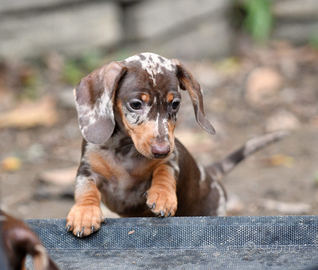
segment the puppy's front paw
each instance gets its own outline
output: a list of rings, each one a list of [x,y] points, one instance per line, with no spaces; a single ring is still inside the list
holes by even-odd
[[[177,197],[175,192],[171,192],[160,188],[158,187],[152,186],[147,192],[147,202],[146,202],[148,206],[152,211],[155,214],[159,216],[164,217],[174,216],[176,212],[177,208]]]
[[[99,206],[91,205],[81,205],[75,204],[71,209],[68,215],[66,222],[66,227],[68,231],[72,231],[75,236],[80,237],[87,236],[100,228],[100,224],[104,221],[104,218],[101,210]]]

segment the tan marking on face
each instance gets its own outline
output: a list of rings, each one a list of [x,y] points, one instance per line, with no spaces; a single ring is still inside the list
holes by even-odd
[[[141,96],[142,102],[143,100],[146,104],[149,100],[149,96],[146,94],[142,94]]]
[[[169,103],[173,101],[174,97],[172,93],[169,93],[167,96],[167,102]]]
[[[156,121],[146,121],[142,123],[137,125],[133,125],[128,121],[124,115],[123,110],[123,106],[121,102],[117,100],[117,106],[119,113],[121,117],[126,130],[131,137],[138,152],[139,152],[146,157],[150,158],[150,159],[154,158],[153,156],[151,147],[157,142],[158,133],[158,129]],[[168,133],[169,137],[169,142],[171,151],[169,154],[173,151],[174,147],[174,136],[173,131],[174,133],[175,124],[170,121],[167,124]]]
[[[171,151],[174,149],[175,144],[174,141],[175,143],[174,134],[174,130],[176,126],[177,125],[171,122],[173,121],[169,121],[168,124],[168,132],[170,145]]]
[[[129,127],[129,123],[127,121],[125,124],[126,127],[131,130],[131,134],[130,134],[136,148],[141,154],[149,158],[153,158],[152,157],[151,145],[155,142],[156,134],[154,133],[155,127],[155,121],[150,121],[152,122],[146,122],[134,127]]]
[[[153,156],[151,146],[157,143],[157,134],[153,132],[155,129],[156,125],[155,121],[150,121],[152,122],[144,123],[142,124],[133,128],[133,132],[131,133],[131,137],[134,143],[137,150],[143,155],[149,158],[153,158]],[[169,133],[168,131],[169,136],[170,154],[169,152],[168,157],[173,150],[174,148],[174,138],[173,129],[175,128],[169,128]],[[170,126],[169,122],[168,127]]]
[[[149,158],[152,158],[151,148],[151,144],[154,142],[157,135],[153,132],[156,130],[155,122],[153,121],[145,122],[138,125],[131,125],[124,115],[122,107],[122,103],[118,100],[117,105],[117,106],[119,113],[121,117],[126,130],[131,137],[137,150],[143,155]]]

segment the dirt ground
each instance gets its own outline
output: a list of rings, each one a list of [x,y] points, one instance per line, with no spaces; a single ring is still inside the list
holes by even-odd
[[[222,180],[229,196],[229,215],[259,215],[318,214],[318,52],[306,47],[296,48],[284,43],[270,46],[266,49],[253,51],[239,58],[229,58],[218,62],[206,61],[198,63],[183,62],[204,88],[206,115],[217,131],[215,136],[205,133],[195,121],[192,106],[185,91],[176,134],[180,141],[184,143],[197,160],[206,165],[223,157],[250,139],[270,131],[285,129],[290,131],[290,136],[257,153],[243,162]],[[52,99],[49,108],[57,115],[49,116],[43,122],[52,121],[51,127],[35,121],[28,128],[20,124],[10,125],[7,113],[21,106],[22,100],[18,99],[20,86],[13,83],[7,83],[8,74],[20,78],[23,74],[23,68],[19,67],[20,73],[12,75],[12,69],[1,68],[0,81],[0,159],[2,165],[0,182],[1,192],[1,208],[17,217],[31,219],[66,218],[69,210],[73,204],[73,186],[75,167],[79,165],[81,140],[81,135],[78,129],[75,109],[72,98],[72,86],[62,81],[58,70],[59,65],[53,62],[42,69],[39,97],[32,105],[40,107],[41,98],[49,95]],[[52,175],[56,178],[63,177],[67,178],[64,183],[55,184],[45,178],[47,172],[60,169],[66,170]],[[43,114],[39,110],[33,118]],[[115,217],[112,213],[106,212],[108,216]],[[33,121],[28,118],[23,122]]]

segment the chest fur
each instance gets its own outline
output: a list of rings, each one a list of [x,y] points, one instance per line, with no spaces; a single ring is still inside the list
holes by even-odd
[[[112,210],[120,214],[125,215],[125,212],[132,212],[131,208],[136,208],[140,205],[145,206],[145,199],[142,195],[148,190],[151,184],[152,172],[159,161],[154,160],[150,160],[136,154],[133,149],[124,155],[112,148],[110,149],[102,149],[96,145],[91,145],[87,147],[84,157],[90,165],[91,170],[95,178],[98,189],[101,193],[103,202]]]

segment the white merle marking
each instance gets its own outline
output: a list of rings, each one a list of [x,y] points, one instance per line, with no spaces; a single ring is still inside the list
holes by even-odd
[[[156,137],[157,135],[165,139],[166,142],[167,140],[167,136],[169,133],[168,126],[167,122],[168,122],[166,118],[162,118],[161,119],[160,114],[158,111],[155,123],[155,133]]]
[[[92,182],[93,180],[96,184],[97,178],[95,173],[92,174],[96,176],[95,177],[93,176],[87,177],[81,174],[76,177],[75,195],[75,197],[84,194],[86,191],[87,183],[92,180]]]
[[[204,95],[202,87],[200,85],[200,92],[203,98],[203,96]]]
[[[211,188],[216,189],[218,190],[219,194],[219,198],[218,207],[216,211],[218,217],[219,216],[225,216],[226,214],[226,200],[225,193],[221,186],[220,185],[217,181],[213,181],[211,184]]]
[[[171,154],[168,159],[167,165],[171,166],[173,168],[175,177],[177,180],[178,176],[179,178],[180,168],[178,163],[179,155],[177,148],[175,146],[175,148]]]
[[[200,181],[205,181],[206,179],[206,175],[205,170],[203,166],[201,164],[197,163],[197,167],[199,168],[200,174]]]
[[[128,122],[132,125],[136,125],[140,120],[140,115],[139,113],[131,112],[126,108],[124,107],[123,109],[124,115]]]
[[[80,106],[76,105],[78,114],[78,118],[82,121],[79,122],[79,127],[84,137],[85,137],[85,131],[90,128],[90,126],[94,125],[97,120],[97,118],[96,114],[94,110],[91,110],[89,106],[82,105]]]
[[[101,117],[102,117],[106,115],[111,119],[113,123],[115,123],[114,116],[113,107],[113,103],[110,96],[109,89],[104,88],[106,89],[106,90],[98,100],[97,102],[96,109],[96,114]]]
[[[101,96],[97,99],[93,107],[93,110],[89,105],[79,104],[76,100],[76,107],[78,114],[79,119],[85,119],[85,123],[80,123],[80,130],[81,130],[83,134],[85,130],[89,129],[91,125],[94,125],[97,120],[97,119],[104,118],[108,118],[115,124],[114,114],[113,109],[113,103],[111,99],[109,90],[105,84],[104,86],[104,91]]]
[[[148,120],[148,114],[152,106],[145,105],[142,112],[132,112],[128,110],[124,105],[123,108],[123,112],[128,122],[132,125],[137,125]]]
[[[155,135],[159,135],[159,121],[160,115],[158,111],[157,115],[155,123],[156,123],[155,126],[156,130],[155,131]]]
[[[223,172],[227,172],[231,170],[233,168],[234,168],[237,163],[233,160],[229,160],[225,159],[227,160],[222,161],[221,167],[222,165],[222,170]]]
[[[125,61],[127,62],[138,61],[141,63],[142,69],[146,70],[153,82],[154,86],[156,86],[156,76],[157,74],[161,74],[166,70],[171,71],[175,71],[176,67],[176,66],[172,61],[161,56],[153,53],[140,53],[142,54],[135,55],[126,59]]]
[[[168,134],[169,133],[168,126],[168,121],[165,117],[163,120],[164,130],[165,128],[165,134]]]

